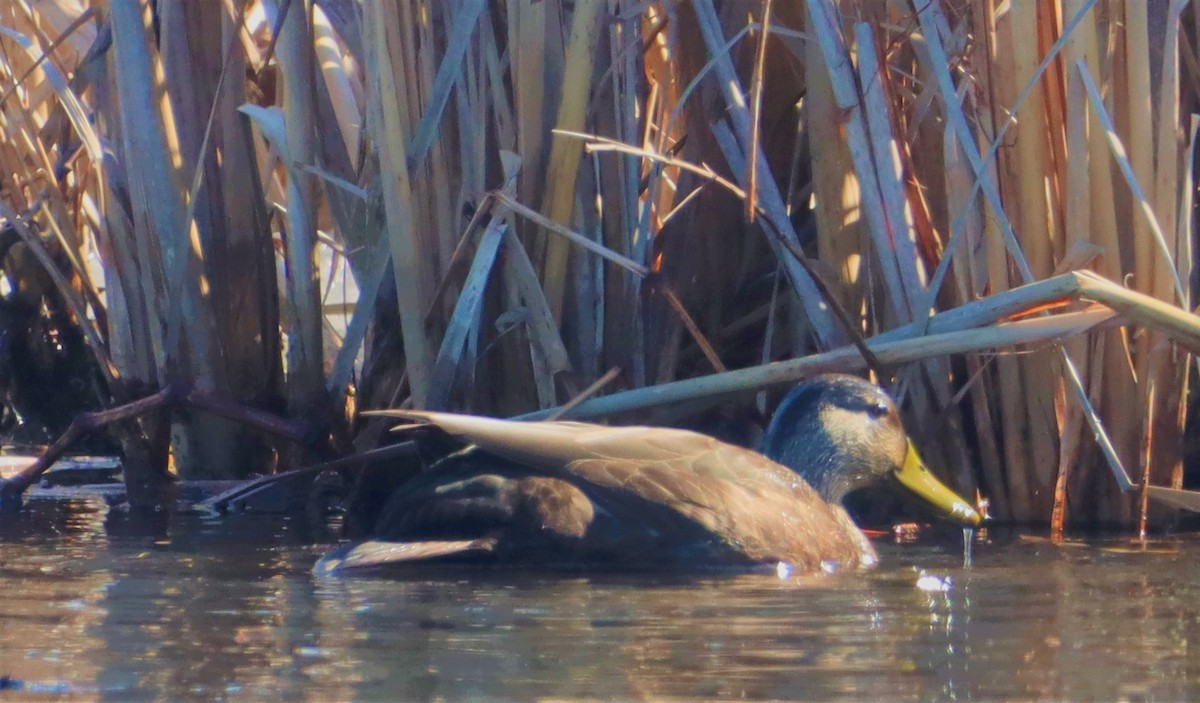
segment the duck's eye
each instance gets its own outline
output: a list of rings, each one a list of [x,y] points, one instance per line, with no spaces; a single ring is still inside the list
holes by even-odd
[[[868,404],[867,413],[873,418],[877,419],[886,416],[889,411],[889,404],[884,400],[879,400]]]

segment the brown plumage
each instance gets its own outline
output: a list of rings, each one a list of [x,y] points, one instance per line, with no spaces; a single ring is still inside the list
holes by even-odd
[[[789,564],[796,571],[812,572],[825,566],[858,567],[875,563],[875,551],[838,503],[847,491],[899,471],[908,462],[909,446],[891,400],[873,385],[849,376],[822,376],[802,384],[781,404],[763,445],[778,460],[689,431],[647,427],[611,427],[575,422],[524,423],[445,413],[403,412],[387,413],[436,428],[473,449],[464,456],[441,462],[399,488],[383,511],[373,540],[335,550],[318,563],[318,572],[326,573],[386,563],[435,559],[576,564],[605,563],[625,566]],[[979,517],[963,504],[954,508],[965,522],[977,522]]]

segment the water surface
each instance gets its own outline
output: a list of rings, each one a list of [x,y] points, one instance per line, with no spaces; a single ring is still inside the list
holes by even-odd
[[[450,569],[409,571],[403,578],[314,580],[309,569],[321,552],[298,525],[286,520],[175,518],[168,527],[107,518],[102,504],[35,503],[16,515],[0,516],[0,675],[20,680],[20,691],[0,690],[0,699],[214,700],[445,700],[562,698],[657,699],[970,700],[1035,699],[1200,700],[1200,538],[1158,540],[1145,550],[1117,538],[1059,547],[1015,534],[977,545],[975,566],[966,571],[953,538],[912,545],[880,544],[881,566],[872,572],[783,579],[773,575],[562,575]]]

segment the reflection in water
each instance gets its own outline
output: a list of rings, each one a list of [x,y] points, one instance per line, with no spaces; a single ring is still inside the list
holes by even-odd
[[[402,578],[313,581],[308,572],[321,548],[306,545],[289,522],[237,519],[219,523],[184,517],[156,529],[105,515],[101,504],[39,505],[0,520],[0,674],[19,678],[28,691],[82,699],[377,699],[595,697],[626,699],[697,698],[893,700],[1077,699],[1185,699],[1200,696],[1200,671],[1190,655],[1192,638],[1200,642],[1200,576],[1191,567],[1200,555],[1200,540],[1175,540],[1154,553],[1108,549],[1114,542],[1061,547],[1019,539],[979,546],[973,570],[963,570],[957,544],[882,546],[883,566],[873,572],[782,581],[772,576],[561,575],[455,569],[409,571]]]

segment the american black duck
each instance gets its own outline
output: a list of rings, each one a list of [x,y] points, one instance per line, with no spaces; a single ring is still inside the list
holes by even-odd
[[[652,427],[613,427],[574,422],[519,422],[447,413],[391,411],[387,414],[435,427],[460,443],[477,447],[459,459],[444,460],[398,488],[381,514],[373,539],[335,549],[319,562],[315,571],[325,574],[390,563],[428,560],[518,562],[563,565],[603,563],[627,567],[788,565],[799,573],[825,568],[870,566],[877,560],[872,546],[840,505],[844,496],[857,488],[892,479],[947,517],[971,526],[979,524],[983,516],[928,472],[906,435],[894,402],[878,387],[851,375],[823,375],[801,383],[787,395],[772,418],[759,453],[689,431]]]

